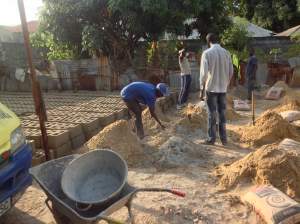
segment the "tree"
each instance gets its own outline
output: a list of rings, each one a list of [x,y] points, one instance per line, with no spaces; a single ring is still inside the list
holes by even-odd
[[[41,13],[41,33],[46,33],[59,46],[63,46],[79,57],[91,56],[93,54],[103,53],[109,56],[117,65],[119,60],[129,59],[129,63],[134,55],[135,49],[139,46],[141,38],[147,41],[158,41],[165,32],[172,33],[176,35],[180,35],[184,34],[189,35],[192,29],[195,28],[204,36],[210,31],[219,32],[228,26],[227,9],[223,7],[224,0],[188,0],[184,1],[180,0],[80,0],[43,0],[44,7]],[[183,22],[188,18],[196,18],[190,25]]]
[[[232,14],[237,15],[244,17],[253,22],[261,26],[272,30],[276,32],[280,32],[293,26],[299,25],[300,17],[300,9],[299,11],[300,4],[300,0],[227,0],[227,3]]]
[[[37,31],[39,32],[34,33],[30,36],[32,45],[37,48],[43,49],[46,51],[42,51],[39,53],[43,54],[41,56],[48,59],[49,60],[59,60],[70,59],[75,57],[74,52],[65,44],[60,43],[55,41],[53,36],[51,33],[42,31]]]
[[[197,19],[192,25],[192,27],[197,29],[203,38],[205,37],[207,33],[211,32],[219,34],[223,33],[224,30],[230,26],[231,22],[229,16],[229,9],[226,5],[226,1],[224,0],[211,0],[201,1],[197,0],[192,4],[187,7],[190,7],[192,11],[192,15]]]

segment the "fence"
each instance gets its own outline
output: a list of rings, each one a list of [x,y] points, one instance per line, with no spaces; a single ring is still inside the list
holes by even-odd
[[[197,62],[195,61],[191,63],[191,67],[192,75],[191,73],[192,78],[191,89],[192,92],[195,92],[200,90],[200,84],[199,80],[200,76],[200,68]],[[169,84],[171,88],[176,89],[180,89],[181,83],[181,78],[180,71],[171,71],[169,77]]]
[[[113,83],[113,78],[114,78],[107,59],[103,58],[99,59],[74,60],[54,61],[60,83],[63,90],[79,89],[84,90],[111,90],[114,88]]]

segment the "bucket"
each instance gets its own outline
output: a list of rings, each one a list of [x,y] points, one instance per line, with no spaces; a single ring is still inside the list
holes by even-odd
[[[127,181],[128,168],[126,162],[116,153],[110,150],[94,150],[75,159],[67,165],[62,175],[61,184],[63,191],[67,197],[75,202],[78,210],[84,211],[89,209],[94,206],[106,206],[115,202],[119,197],[121,192]]]

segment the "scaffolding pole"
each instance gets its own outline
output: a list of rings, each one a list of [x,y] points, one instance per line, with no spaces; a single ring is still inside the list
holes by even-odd
[[[32,85],[32,95],[34,100],[35,110],[38,117],[39,118],[40,128],[42,136],[42,147],[44,151],[45,155],[46,161],[50,160],[50,155],[48,145],[48,139],[46,127],[45,123],[47,120],[45,105],[43,100],[39,82],[37,81],[35,69],[33,64],[32,55],[32,50],[30,44],[29,35],[26,17],[24,4],[23,0],[18,0],[18,4],[21,22],[22,24],[22,28],[24,39],[24,44],[26,51],[27,59],[30,72],[30,74]]]

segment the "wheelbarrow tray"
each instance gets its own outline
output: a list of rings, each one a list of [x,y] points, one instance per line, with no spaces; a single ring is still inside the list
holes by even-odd
[[[105,207],[90,210],[86,212],[77,211],[75,202],[71,201],[63,192],[61,186],[61,180],[62,174],[65,168],[71,161],[80,155],[71,155],[65,157],[46,162],[30,169],[30,173],[46,194],[48,199],[52,202],[52,207],[55,211],[68,218],[72,222],[70,223],[79,224],[95,223],[101,220],[101,217],[110,215],[116,211],[127,205],[132,195],[137,189],[127,184],[125,186],[121,193],[119,200]]]

